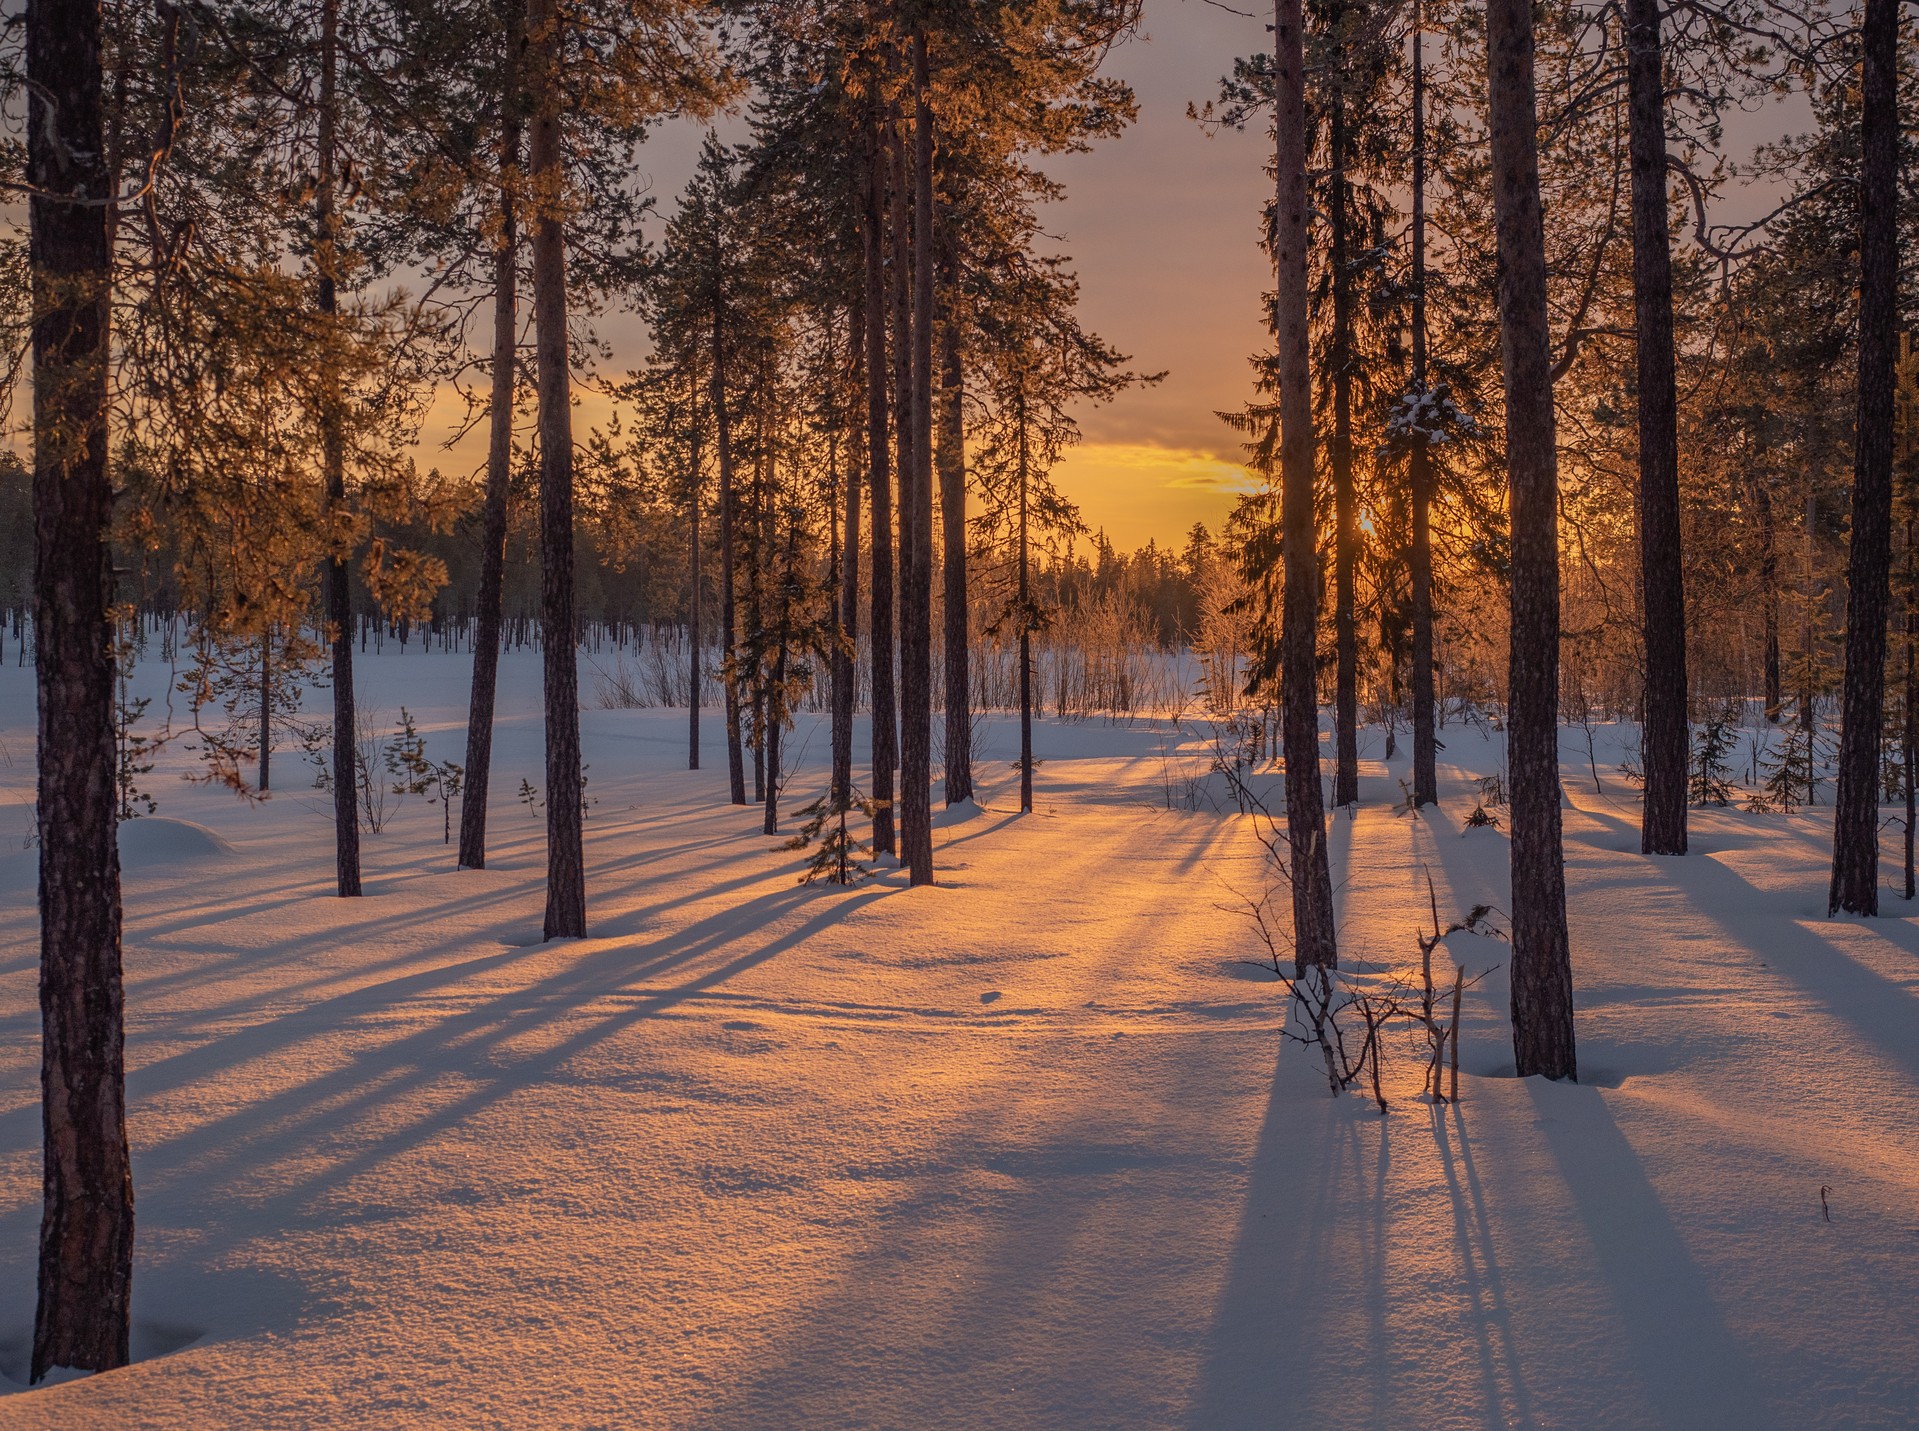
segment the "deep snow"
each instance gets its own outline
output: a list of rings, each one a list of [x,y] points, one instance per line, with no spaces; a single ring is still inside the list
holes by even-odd
[[[1642,858],[1631,791],[1604,763],[1595,794],[1577,729],[1565,741],[1568,868],[1583,1084],[1512,1079],[1499,975],[1468,995],[1463,1105],[1431,1110],[1405,1057],[1391,1115],[1327,1094],[1311,1057],[1278,1041],[1282,1005],[1237,902],[1266,878],[1246,818],[1163,806],[1204,759],[1197,738],[1150,725],[1040,724],[1039,811],[1012,814],[1012,729],[992,720],[982,806],[940,820],[937,887],[910,891],[892,871],[851,890],[795,884],[800,860],[726,803],[718,719],[705,723],[706,771],[684,771],[684,711],[587,711],[589,940],[540,945],[542,822],[514,793],[540,772],[537,657],[516,652],[504,666],[489,871],[454,872],[437,809],[415,798],[365,848],[367,897],[333,899],[328,820],[293,752],[277,757],[282,791],[256,808],[179,779],[176,747],[150,782],[161,810],[125,833],[130,1094],[138,1210],[135,1366],[111,1375],[23,1391],[39,1201],[33,854],[20,848],[31,790],[32,672],[0,667],[0,1244],[0,1392],[0,1426],[600,1426],[1791,1427],[1919,1424],[1919,987],[1919,933],[1896,897],[1876,922],[1823,918],[1828,813],[1695,812],[1691,857]],[[1473,778],[1498,769],[1497,737],[1449,726],[1438,815],[1395,814],[1405,768],[1367,731],[1361,810],[1331,828],[1347,961],[1410,964],[1432,874],[1443,916],[1505,898],[1503,831],[1460,828]],[[440,758],[461,758],[467,658],[391,651],[360,664],[371,705],[416,714]],[[812,798],[828,742],[804,717],[791,804]],[[1505,958],[1498,941],[1456,934],[1445,947],[1475,972]]]

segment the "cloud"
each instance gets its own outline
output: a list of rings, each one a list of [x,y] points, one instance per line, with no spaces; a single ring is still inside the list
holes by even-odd
[[[1105,472],[1128,483],[1180,491],[1200,491],[1236,494],[1258,489],[1259,480],[1242,465],[1201,449],[1145,443],[1089,443],[1072,450],[1064,461],[1082,473]]]

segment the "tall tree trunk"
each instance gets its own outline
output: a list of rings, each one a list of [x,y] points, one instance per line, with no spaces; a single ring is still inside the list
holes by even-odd
[[[898,752],[894,651],[894,547],[888,413],[887,286],[884,225],[886,182],[882,150],[884,138],[874,100],[867,123],[867,185],[863,220],[868,414],[868,451],[871,512],[871,749],[874,853],[895,853],[894,775]]]
[[[1331,253],[1333,292],[1332,365],[1334,424],[1331,458],[1335,503],[1335,642],[1336,650],[1334,806],[1347,806],[1358,802],[1357,747],[1357,641],[1355,607],[1356,519],[1352,456],[1352,266],[1349,248],[1349,211],[1345,173],[1348,145],[1345,103],[1336,86],[1330,120],[1332,174]]]
[[[1770,490],[1762,478],[1753,483],[1754,501],[1760,529],[1761,548],[1759,565],[1763,622],[1763,674],[1765,717],[1769,721],[1777,724],[1783,704],[1783,691],[1780,648],[1780,600],[1775,521]]]
[[[781,748],[785,714],[785,689],[789,666],[789,644],[792,627],[792,598],[797,585],[796,554],[798,518],[789,516],[788,536],[782,553],[774,632],[774,650],[770,684],[766,704],[765,740],[767,769],[764,796],[763,833],[770,836],[778,833],[778,815],[781,784]]]
[[[1883,714],[1894,432],[1894,356],[1896,312],[1899,118],[1897,110],[1898,0],[1865,0],[1862,35],[1862,120],[1858,393],[1842,715],[1829,912],[1878,913],[1878,771]]]
[[[99,0],[34,0],[26,9],[29,210],[32,301],[35,682],[38,696],[37,806],[40,852],[43,1198],[31,1381],[60,1366],[100,1372],[127,1364],[134,1200],[124,1112],[120,873],[117,854],[108,449],[111,179],[106,167],[102,94],[102,27]]]
[[[1411,550],[1410,554],[1413,777],[1414,807],[1437,803],[1432,573],[1430,517],[1433,488],[1432,452],[1424,439],[1417,439],[1409,455],[1411,511]],[[1412,141],[1413,145],[1412,206],[1412,387],[1423,398],[1428,384],[1428,339],[1426,297],[1426,173],[1423,14],[1416,14],[1413,39]]]
[[[1302,976],[1308,967],[1331,968],[1337,964],[1334,916],[1321,787],[1315,653],[1318,592],[1314,507],[1315,455],[1312,408],[1307,246],[1310,209],[1307,169],[1309,142],[1305,116],[1302,0],[1275,0],[1276,186],[1274,249],[1276,264],[1276,335],[1280,374],[1282,510],[1284,589],[1281,633],[1283,741],[1296,968]]]
[[[700,727],[703,683],[702,614],[704,588],[701,498],[703,455],[697,400],[689,399],[689,410],[693,419],[688,496],[689,534],[689,593],[688,602],[689,684],[688,770],[700,770]]]
[[[905,579],[902,594],[902,759],[901,852],[912,886],[933,883],[930,765],[931,705],[932,352],[935,321],[935,269],[933,206],[933,118],[930,106],[927,41],[923,29],[913,36],[914,141],[913,186],[913,286],[911,324],[911,495],[902,485],[902,543]]]
[[[852,803],[852,752],[856,678],[855,659],[859,626],[859,558],[861,543],[861,503],[860,458],[850,432],[846,467],[839,597],[839,639],[831,660],[833,716],[830,805],[843,816]],[[849,327],[849,354],[853,391],[858,394],[864,386],[867,297],[854,306]]]
[[[755,447],[751,495],[754,544],[747,574],[744,626],[746,645],[754,654],[746,679],[752,705],[750,753],[753,767],[753,798],[756,804],[765,802],[768,785],[768,693],[765,662],[768,607],[765,588],[765,565],[774,550],[768,469],[769,453],[767,407],[772,387],[763,353],[760,365],[760,386],[754,411]]]
[[[485,865],[487,813],[503,607],[504,569],[511,473],[514,400],[517,384],[517,339],[518,217],[515,195],[523,126],[519,75],[525,41],[525,9],[520,0],[513,0],[506,7],[499,161],[500,225],[494,249],[494,323],[489,419],[489,442],[475,630],[472,643],[473,665],[461,814],[458,866],[482,870]]]
[[[560,203],[564,188],[558,77],[563,60],[562,23],[553,0],[529,0],[528,25],[542,78],[530,141],[531,180],[541,206],[531,235],[539,399],[543,641],[546,748],[548,867],[544,937],[584,937],[586,918],[583,852],[583,802],[578,685],[573,516],[573,480],[564,234]]]
[[[1807,754],[1808,798],[1811,794],[1811,776],[1813,769],[1813,732],[1816,720],[1817,670],[1815,658],[1819,601],[1816,554],[1817,510],[1817,492],[1808,473],[1803,515],[1802,567],[1802,648],[1804,655],[1800,673],[1800,689],[1797,700],[1799,727],[1808,733]]]
[[[1912,514],[1905,521],[1904,657],[1905,661],[1901,738],[1905,806],[1903,874],[1903,894],[1908,901],[1919,895],[1919,871],[1915,867],[1916,818],[1919,814],[1919,537]]]
[[[942,397],[937,455],[939,468],[943,557],[943,630],[945,709],[945,796],[948,807],[973,798],[966,510],[966,469],[964,443],[963,367],[959,321],[952,296],[957,292],[957,275],[950,238],[942,245],[947,259],[945,317],[941,335]]]
[[[272,649],[274,627],[269,622],[262,632],[260,647],[260,708],[258,733],[259,751],[257,788],[262,795],[270,792],[270,772],[272,736],[273,682]]]
[[[1017,397],[1018,469],[1018,592],[1020,747],[1020,811],[1029,814],[1033,807],[1032,671],[1031,641],[1032,607],[1030,584],[1029,510],[1030,461],[1025,380],[1022,375]]]
[[[1529,0],[1488,0],[1489,104],[1511,515],[1511,588],[1508,743],[1511,784],[1512,953],[1509,976],[1517,1074],[1576,1079],[1571,968],[1566,914],[1557,750],[1557,688],[1560,633],[1556,455],[1543,225],[1538,174],[1533,23]]]
[[[1626,0],[1640,467],[1638,497],[1645,674],[1644,686],[1642,852],[1677,856],[1687,852],[1688,704],[1672,294],[1662,56],[1658,0]]]
[[[713,317],[709,392],[714,415],[719,488],[721,619],[721,650],[730,802],[737,805],[746,805],[739,677],[735,570],[738,511],[726,378],[723,315],[716,301]]]
[[[351,582],[346,554],[336,547],[327,558],[325,586],[331,638],[331,669],[333,693],[332,768],[335,824],[337,892],[341,898],[361,895],[358,801],[357,719],[353,674]],[[317,271],[317,307],[326,325],[336,318],[339,251],[336,188],[339,167],[336,147],[338,20],[338,0],[323,0],[321,53],[322,67],[318,122],[315,262]],[[344,398],[330,363],[323,373],[319,419],[327,512],[338,521],[345,508]]]

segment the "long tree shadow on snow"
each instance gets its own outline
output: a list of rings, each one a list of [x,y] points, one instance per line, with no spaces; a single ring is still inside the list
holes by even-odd
[[[1673,864],[1673,880],[1699,911],[1721,926],[1736,943],[1762,957],[1771,970],[1784,976],[1854,1036],[1919,1084],[1919,1001],[1912,990],[1863,965],[1845,946],[1806,923],[1795,893],[1770,893],[1758,889],[1723,862],[1705,856]],[[1857,922],[1910,955],[1914,952],[1919,932],[1899,918]]]

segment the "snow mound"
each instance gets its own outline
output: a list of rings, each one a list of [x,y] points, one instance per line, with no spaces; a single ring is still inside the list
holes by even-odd
[[[231,843],[210,828],[194,822],[155,816],[149,816],[122,822],[117,833],[122,867],[198,862],[230,855],[235,851]]]

